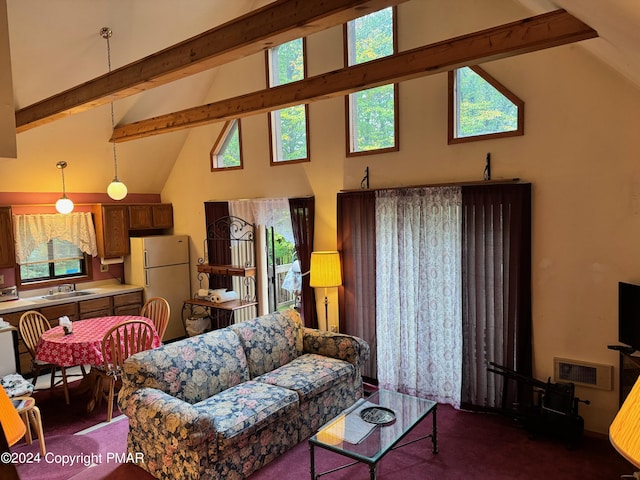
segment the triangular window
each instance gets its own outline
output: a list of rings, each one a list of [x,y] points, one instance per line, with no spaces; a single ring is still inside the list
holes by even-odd
[[[227,121],[224,126],[210,153],[211,159],[211,170],[214,171],[216,170],[243,169],[242,155],[241,128],[239,119],[237,120]]]
[[[477,66],[465,67],[449,72],[449,115],[448,144],[490,139],[511,136],[519,136],[524,134],[524,102],[515,95],[481,68]]]

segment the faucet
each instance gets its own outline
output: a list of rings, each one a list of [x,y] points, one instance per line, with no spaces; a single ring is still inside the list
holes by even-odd
[[[59,286],[58,287],[58,291],[61,292],[72,292],[76,290],[76,285],[71,283],[67,283],[69,284],[63,284]]]

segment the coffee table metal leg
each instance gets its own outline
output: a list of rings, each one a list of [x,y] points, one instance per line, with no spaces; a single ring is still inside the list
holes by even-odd
[[[310,453],[310,466],[311,480],[316,480],[315,472],[314,453],[314,445],[311,443],[309,443]]]
[[[433,409],[432,414],[432,452],[435,454],[439,453],[438,452],[437,437],[437,406]]]
[[[370,480],[376,480],[377,476],[377,464],[371,464],[369,465],[370,475]]]

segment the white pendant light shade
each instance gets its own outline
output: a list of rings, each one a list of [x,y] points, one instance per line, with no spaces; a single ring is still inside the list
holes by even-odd
[[[64,170],[67,166],[67,162],[63,161],[59,161],[56,165],[57,168],[61,170],[62,180],[62,197],[56,201],[55,207],[58,212],[62,214],[68,214],[72,212],[74,208],[74,204],[72,200],[67,197],[66,194],[64,174]]]
[[[121,200],[125,198],[127,194],[127,188],[125,184],[120,181],[116,178],[107,186],[107,193],[110,198],[114,200]]]
[[[58,212],[62,214],[68,214],[72,212],[74,208],[74,204],[72,200],[66,197],[61,197],[63,198],[58,199],[56,203],[55,207]]]

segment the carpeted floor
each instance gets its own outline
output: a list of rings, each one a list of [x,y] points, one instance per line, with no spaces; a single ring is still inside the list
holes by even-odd
[[[121,416],[107,424],[101,425],[94,429],[73,434],[61,434],[45,435],[47,454],[39,461],[26,461],[17,465],[19,476],[24,480],[67,480],[83,472],[87,472],[97,467],[104,472],[115,469],[123,460],[126,450],[126,439],[128,424],[126,417]],[[12,452],[23,454],[22,458],[26,459],[35,458],[29,455],[39,453],[39,447],[37,441],[30,446],[25,444],[12,448]]]
[[[379,480],[421,480],[426,478],[440,480],[484,479],[489,480],[537,479],[590,480],[618,479],[622,474],[631,474],[635,469],[616,453],[606,438],[585,436],[580,446],[570,451],[562,442],[549,438],[530,439],[528,434],[506,417],[460,411],[445,405],[439,405],[437,414],[439,454],[433,455],[430,440],[423,440],[388,453],[379,463],[378,476]],[[130,464],[118,465],[116,455],[126,451],[127,418],[117,418],[106,426],[89,431],[81,431],[106,420],[105,404],[88,415],[84,409],[85,399],[75,396],[72,389],[72,406],[65,406],[61,392],[38,392],[36,399],[42,411],[47,449],[51,455],[60,455],[60,459],[52,457],[54,464],[30,465],[19,465],[18,470],[22,480],[151,480],[151,476],[138,467]],[[308,442],[304,441],[251,476],[249,480],[294,480],[310,478]],[[316,449],[316,473],[348,463],[347,459],[328,451]],[[369,475],[368,466],[360,464],[325,476],[329,480],[367,480]],[[409,440],[428,433],[431,423],[430,417],[410,434]],[[12,447],[12,452],[38,452],[38,445],[36,440],[30,447],[22,443]],[[85,454],[75,458],[81,464],[61,466],[62,457]],[[100,461],[90,468],[84,467],[83,460],[91,461],[101,454]]]
[[[127,419],[115,409],[114,418],[110,424],[106,424],[107,412],[106,401],[89,413],[85,410],[89,398],[86,393],[79,393],[80,381],[74,381],[69,384],[71,404],[66,406],[61,386],[52,391],[47,389],[37,391],[34,396],[41,411],[47,455],[38,462],[34,461],[29,462],[39,450],[39,444],[36,438],[30,446],[23,440],[12,447],[11,451],[20,454],[23,461],[16,465],[21,480],[66,480],[94,469],[98,469],[104,472],[116,469],[121,459],[118,455],[126,452]],[[48,385],[47,375],[38,381],[39,386]],[[90,468],[85,465],[95,465]]]
[[[579,447],[569,450],[564,443],[549,438],[531,439],[525,430],[513,424],[511,420],[502,416],[468,412],[456,410],[447,405],[439,405],[437,415],[439,453],[435,455],[431,452],[431,440],[422,440],[390,452],[379,462],[378,475],[379,480],[421,480],[425,479],[442,480],[504,480],[535,479],[592,480],[619,479],[621,474],[631,474],[635,469],[617,454],[606,438],[586,436]],[[303,442],[287,453],[251,476],[249,480],[294,479],[310,478],[308,442]],[[316,473],[321,472],[349,463],[346,459],[334,453],[316,448]],[[327,480],[367,480],[370,474],[366,465],[359,464],[326,476]],[[410,440],[430,433],[431,423],[428,417],[405,440]]]

